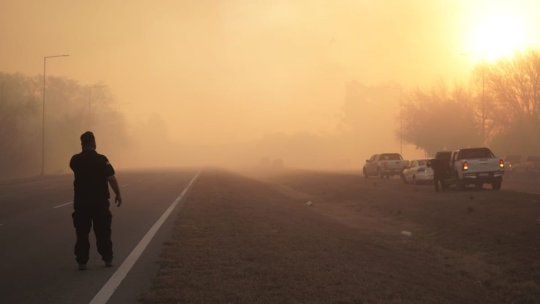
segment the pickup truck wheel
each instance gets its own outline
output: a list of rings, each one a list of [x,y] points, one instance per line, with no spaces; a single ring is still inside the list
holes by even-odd
[[[492,187],[493,190],[497,190],[496,191],[501,189],[502,185],[502,181],[496,181],[491,183]]]

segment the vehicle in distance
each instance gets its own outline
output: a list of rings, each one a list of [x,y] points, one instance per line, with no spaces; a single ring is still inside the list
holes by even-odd
[[[525,164],[525,171],[540,171],[540,156],[532,155],[531,155],[527,157]]]
[[[522,165],[522,156],[520,155],[508,155],[502,159],[504,159],[505,170],[506,172],[510,171],[519,170],[519,169]]]
[[[491,184],[494,190],[498,190],[501,188],[504,171],[504,160],[496,157],[489,148],[481,147],[483,148],[471,148],[461,149],[453,152],[451,157],[450,164],[454,174],[456,185],[460,188],[464,188],[468,185],[474,184],[476,187],[481,188],[486,183]]]
[[[374,154],[371,158],[367,160],[363,168],[363,173],[364,177],[368,178],[370,176],[378,176],[382,178],[387,178],[391,176],[400,175],[407,166],[409,162],[403,160],[402,156],[398,153],[384,153],[382,154]]]
[[[409,166],[404,169],[402,173],[402,177],[404,182],[414,184],[432,182],[433,180],[433,172],[432,168],[428,167],[428,159],[421,159],[419,160],[412,160],[409,165]]]

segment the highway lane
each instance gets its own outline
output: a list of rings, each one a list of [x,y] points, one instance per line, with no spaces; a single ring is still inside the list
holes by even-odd
[[[113,238],[115,257],[115,267],[108,269],[104,267],[92,241],[91,256],[88,270],[84,272],[77,271],[73,253],[75,234],[71,219],[73,204],[68,204],[72,199],[72,177],[68,175],[53,177],[42,180],[0,185],[0,274],[0,303],[88,303],[99,290],[154,223],[178,196],[197,172],[193,170],[174,171],[118,172],[118,176],[124,197],[124,204],[121,208],[111,207],[113,215]],[[123,301],[133,301],[140,290],[122,288],[122,284],[119,289],[123,290]],[[149,253],[156,254],[163,238],[159,235],[167,232],[160,230],[156,239],[150,243]],[[136,264],[135,269],[140,277],[148,276],[148,282],[153,275],[145,273],[155,268]],[[140,260],[151,264],[153,259],[147,259],[144,252]],[[110,303],[122,302],[118,300]]]

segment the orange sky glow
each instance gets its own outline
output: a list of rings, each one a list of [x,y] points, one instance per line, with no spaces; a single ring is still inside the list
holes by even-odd
[[[71,57],[51,62],[49,74],[71,77],[83,83],[103,82],[110,86],[122,108],[133,123],[154,114],[161,116],[169,127],[169,136],[174,139],[198,144],[248,140],[273,132],[302,132],[329,133],[338,127],[345,93],[345,83],[355,80],[370,85],[393,83],[406,87],[425,86],[442,79],[450,83],[463,81],[475,63],[511,55],[514,51],[536,46],[540,35],[540,3],[533,1],[427,1],[419,0],[397,1],[187,1],[69,1],[7,0],[0,3],[0,71],[41,74],[43,55],[69,53]]]

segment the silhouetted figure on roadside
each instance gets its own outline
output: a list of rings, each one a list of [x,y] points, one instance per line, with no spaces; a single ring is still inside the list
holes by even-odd
[[[74,206],[73,221],[76,231],[77,239],[74,252],[79,266],[79,270],[85,270],[89,257],[89,235],[92,224],[96,240],[97,250],[102,257],[106,267],[111,267],[113,256],[111,236],[111,226],[112,216],[109,209],[109,183],[115,194],[115,201],[118,207],[122,204],[122,200],[114,169],[105,156],[96,152],[96,142],[93,132],[85,132],[81,137],[82,152],[73,156],[70,162],[70,166],[74,173]]]
[[[449,177],[450,167],[450,163],[449,165],[450,160],[451,152],[437,152],[435,158],[430,161],[432,169],[434,173],[434,177],[433,179],[436,193],[440,191],[440,187],[443,191],[447,188],[445,180]]]

